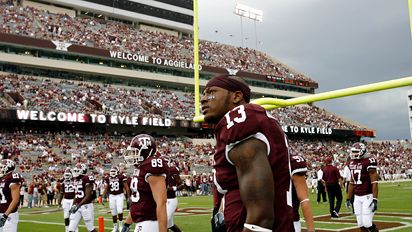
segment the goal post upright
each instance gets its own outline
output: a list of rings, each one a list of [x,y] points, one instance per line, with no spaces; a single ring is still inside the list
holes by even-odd
[[[194,40],[193,44],[194,48],[194,79],[195,99],[195,117],[200,116],[200,95],[199,74],[199,58],[198,29],[199,29],[198,24],[198,0],[193,0],[193,9],[194,13],[193,22],[193,28]]]

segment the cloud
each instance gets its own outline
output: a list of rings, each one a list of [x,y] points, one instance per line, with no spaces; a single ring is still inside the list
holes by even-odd
[[[410,134],[408,124],[407,90],[411,88],[404,88],[396,89],[360,95],[353,96],[316,103],[320,106],[331,112],[335,113],[339,115],[344,115],[344,118],[358,122],[360,124],[376,130],[377,134],[377,139],[402,139],[409,138]]]

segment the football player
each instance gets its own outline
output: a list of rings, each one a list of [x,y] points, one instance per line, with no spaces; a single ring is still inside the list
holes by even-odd
[[[139,134],[132,139],[126,151],[125,160],[127,164],[135,167],[132,177],[130,185],[131,194],[130,199],[131,201],[129,214],[125,222],[122,232],[126,232],[130,230],[130,225],[132,222],[136,223],[135,232],[145,231],[162,232],[167,232],[167,215],[166,206],[167,196],[166,179],[168,171],[167,162],[161,157],[156,155],[156,143],[152,136],[145,134]]]
[[[15,168],[15,162],[9,159],[4,159],[0,161],[0,210],[0,232],[17,232],[18,218],[19,218],[17,209],[18,209],[20,194],[19,192],[22,179],[21,175],[19,173],[13,172]]]
[[[63,175],[63,179],[60,190],[61,192],[59,200],[59,205],[61,205],[63,209],[63,213],[65,225],[66,232],[70,231],[68,229],[70,221],[69,216],[69,212],[73,204],[73,200],[75,196],[74,180],[73,179],[72,173],[70,168],[66,168],[64,173]],[[78,231],[78,229],[75,230]]]
[[[307,230],[309,232],[313,232],[315,231],[314,227],[314,223],[312,211],[311,206],[309,200],[309,196],[306,181],[307,164],[305,160],[302,156],[298,155],[293,155],[290,157],[291,167],[291,173],[293,185],[292,192],[293,211],[293,216],[295,232],[301,232],[301,226],[299,212],[299,208],[301,205],[303,214],[305,219]]]
[[[70,216],[69,231],[74,232],[78,227],[81,217],[84,220],[87,230],[91,232],[96,232],[94,225],[94,207],[92,202],[93,198],[94,178],[93,176],[87,176],[87,168],[86,164],[82,163],[77,163],[75,167],[72,169],[72,173],[74,180],[75,196],[72,207],[69,212]]]
[[[346,206],[350,208],[350,200],[354,194],[353,206],[358,225],[362,231],[366,231],[373,232],[378,231],[376,225],[372,222],[374,214],[378,206],[378,183],[377,162],[375,158],[370,157],[366,157],[367,151],[365,144],[357,142],[352,147],[350,150],[351,161],[349,163],[349,168],[351,172],[351,179],[346,202]]]
[[[178,190],[182,190],[184,186],[180,177],[180,173],[179,169],[175,166],[173,162],[171,162],[169,166],[168,184],[167,193],[167,227],[174,232],[181,232],[180,228],[174,223],[174,214],[176,210],[178,205],[178,201],[176,195],[176,191]]]
[[[208,82],[201,98],[202,112],[207,122],[216,124],[215,128],[216,148],[214,156],[215,184],[219,192],[224,195],[224,205],[223,209],[225,224],[228,231],[283,231],[288,232],[293,231],[292,206],[291,199],[291,181],[289,165],[289,157],[286,137],[282,129],[274,118],[262,107],[254,104],[249,104],[251,91],[245,81],[239,77],[227,75],[221,75],[213,78]]]
[[[104,197],[109,192],[109,206],[111,210],[113,222],[113,228],[112,232],[121,231],[123,226],[123,220],[124,196],[124,192],[126,192],[126,196],[130,195],[128,186],[127,181],[127,176],[120,173],[119,167],[113,166],[110,170],[109,177],[105,178],[106,186],[103,195]]]

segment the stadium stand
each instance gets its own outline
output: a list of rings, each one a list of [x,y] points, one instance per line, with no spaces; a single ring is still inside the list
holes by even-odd
[[[1,90],[3,95],[17,95],[20,100],[4,108],[49,111],[61,111],[73,112],[71,111],[98,113],[109,113],[123,115],[136,115],[140,114],[165,116],[177,119],[183,119],[190,120],[194,115],[194,97],[192,93],[188,93],[163,89],[139,88],[132,88],[123,86],[105,85],[97,83],[92,83],[44,78],[21,76],[11,74],[0,74],[0,82]],[[361,130],[365,128],[350,124],[318,107],[306,105],[284,108],[280,108],[272,111],[272,113],[281,125],[304,126],[312,126],[339,129],[356,129]],[[2,103],[5,104],[5,98]]]
[[[138,53],[142,55],[166,58],[176,60],[184,60],[188,63],[192,63],[193,52],[193,42],[191,38],[181,38],[164,33],[141,30],[137,30],[130,25],[117,22],[107,21],[100,19],[81,17],[72,17],[66,14],[55,14],[51,13],[46,10],[40,10],[29,6],[23,7],[8,5],[3,2],[0,5],[0,33],[7,33],[35,38],[65,42],[91,47],[107,49],[113,51],[118,51],[134,53]],[[199,47],[201,59],[200,64],[230,69],[244,70],[253,73],[271,75],[282,78],[302,80],[315,82],[301,73],[294,73],[289,68],[278,62],[262,52],[252,49],[232,46],[210,41],[200,40]]]

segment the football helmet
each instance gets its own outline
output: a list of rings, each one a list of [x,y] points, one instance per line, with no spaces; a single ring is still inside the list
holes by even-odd
[[[350,151],[350,155],[351,159],[360,159],[364,157],[366,155],[367,151],[365,144],[358,142],[357,142],[351,147]]]
[[[15,162],[9,159],[4,159],[0,161],[0,178],[1,178],[6,175],[12,172],[15,168]]]
[[[74,178],[77,178],[78,176],[87,174],[87,165],[83,163],[77,163],[73,169],[72,170],[72,174]]]
[[[114,178],[118,176],[120,172],[118,167],[114,166],[110,169],[110,177]]]
[[[70,169],[71,168],[66,168],[65,173],[64,171],[63,177],[65,181],[70,181],[72,178],[73,177],[72,172]]]
[[[153,137],[147,134],[139,134],[132,139],[129,146],[127,148],[125,152],[126,152],[124,158],[127,164],[132,165],[138,165],[146,159],[156,153],[156,145],[155,141]]]

